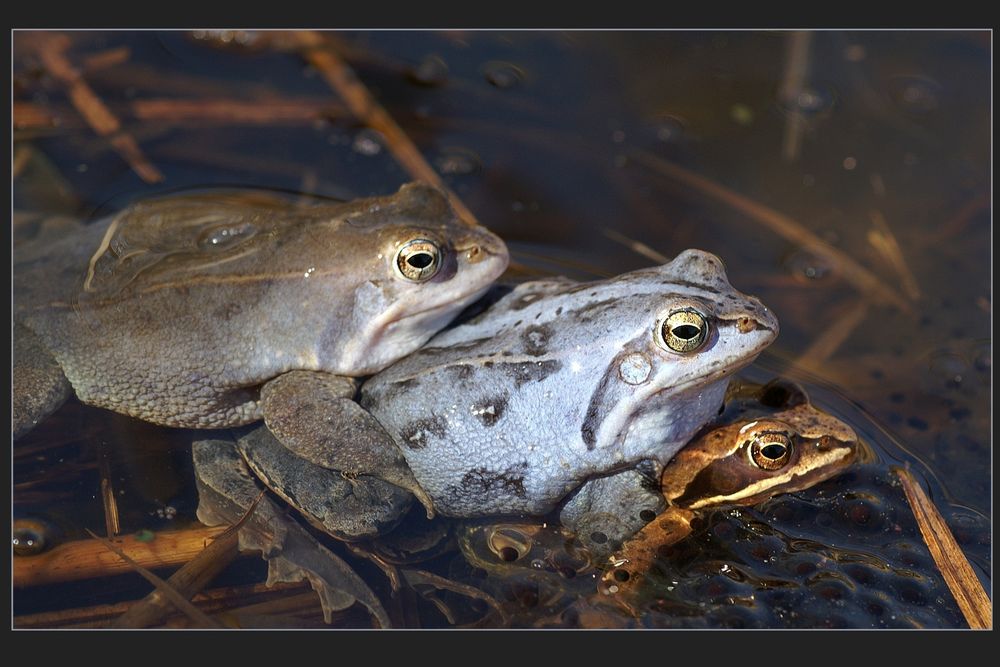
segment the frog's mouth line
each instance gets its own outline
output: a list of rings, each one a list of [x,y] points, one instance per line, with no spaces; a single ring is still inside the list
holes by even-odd
[[[472,272],[468,279],[469,284],[483,284],[479,289],[458,294],[446,301],[405,315],[401,317],[393,317],[393,313],[386,313],[386,323],[383,328],[383,332],[402,323],[408,323],[417,318],[423,319],[440,315],[453,309],[455,318],[467,306],[473,303],[485,294],[506,268],[509,262],[509,254],[504,247],[501,252],[482,243],[478,243],[467,246],[456,248],[455,252],[459,254],[465,253],[475,247],[481,251],[473,262],[460,262],[459,272]],[[486,258],[497,258],[501,260],[494,269],[484,275],[480,275],[482,266],[476,267],[472,265],[481,264]]]
[[[634,424],[648,412],[655,412],[662,407],[663,397],[666,393],[671,398],[697,390],[702,387],[708,387],[716,384],[728,376],[733,375],[753,362],[759,354],[759,352],[737,366],[729,366],[706,375],[696,377],[684,383],[662,387],[658,390],[647,395],[638,402],[638,406],[622,417],[612,446],[619,447],[626,447],[628,436]]]

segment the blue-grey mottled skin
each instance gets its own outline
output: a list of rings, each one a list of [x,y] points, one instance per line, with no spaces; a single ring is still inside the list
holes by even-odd
[[[178,427],[223,428],[261,419],[258,387],[275,377],[294,369],[357,377],[374,373],[417,348],[488,288],[507,266],[508,253],[501,239],[481,227],[470,227],[459,220],[442,193],[426,185],[408,184],[392,195],[338,204],[297,204],[269,194],[251,193],[176,196],[141,202],[116,215],[30,247],[14,247],[15,374],[13,432],[22,435],[62,401],[70,385],[81,401],[159,424]],[[427,283],[408,282],[395,269],[395,251],[414,237],[435,240],[444,248],[441,268]]]
[[[755,358],[778,334],[777,318],[757,299],[744,295],[729,285],[721,260],[708,253],[689,249],[667,264],[592,283],[576,283],[563,279],[522,284],[475,319],[438,334],[424,347],[365,382],[359,400],[395,440],[418,481],[442,515],[466,517],[505,514],[545,514],[586,481],[632,469],[645,460],[663,465],[720,409],[730,376]],[[695,308],[708,319],[709,339],[695,352],[677,353],[656,342],[656,333],[667,314],[678,308]]]

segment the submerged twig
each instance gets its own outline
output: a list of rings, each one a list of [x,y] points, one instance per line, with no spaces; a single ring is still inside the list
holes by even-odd
[[[50,129],[63,125],[63,119],[51,109],[35,103],[19,100],[12,103],[12,124],[14,130],[27,130]]]
[[[110,461],[111,454],[109,444],[102,439],[98,448],[98,465],[100,480],[100,491],[104,512],[106,532],[108,537],[117,536],[120,532],[120,522],[117,501],[112,480],[112,475]]]
[[[929,240],[929,244],[937,244],[960,234],[973,217],[982,211],[989,210],[991,199],[989,192],[984,191],[964,205],[949,219],[942,224]]]
[[[15,146],[12,162],[12,180],[19,178],[30,161],[33,153],[33,148],[29,145],[21,143]]]
[[[905,298],[843,252],[825,242],[793,219],[705,177],[639,149],[633,149],[628,153],[635,161],[661,174],[684,184],[731,207],[786,239],[798,244],[838,265],[844,278],[876,300],[890,303],[908,314],[913,309]]]
[[[155,586],[159,592],[167,598],[175,606],[204,627],[219,628],[223,627],[194,605],[165,581],[137,563],[109,540],[101,537],[87,529],[90,535],[116,554],[144,578]]]
[[[823,328],[823,332],[799,357],[794,364],[798,366],[816,371],[820,364],[832,357],[841,346],[865,319],[868,313],[869,303],[866,299],[862,298],[845,312],[838,313],[833,317],[830,325]]]
[[[870,230],[867,236],[869,242],[882,256],[891,267],[899,274],[903,288],[909,298],[914,301],[920,298],[920,291],[915,276],[909,268],[895,236],[889,227],[882,213],[874,209],[870,214],[874,229]]]
[[[649,246],[641,242],[631,239],[620,233],[610,228],[603,228],[603,232],[605,236],[623,245],[636,253],[660,264],[664,264],[670,261],[668,258]]]
[[[798,158],[801,146],[801,139],[805,124],[805,118],[801,110],[799,99],[803,92],[809,65],[809,53],[812,33],[808,31],[794,31],[788,35],[788,51],[785,70],[778,96],[788,111],[783,139],[782,154],[785,161],[792,162]]]
[[[79,540],[58,545],[38,555],[13,558],[13,587],[18,588],[67,581],[80,580],[120,574],[129,572],[130,568],[117,557],[92,540]],[[200,527],[191,530],[156,533],[153,541],[143,540],[134,535],[122,536],[119,541],[120,546],[133,560],[149,568],[154,568],[180,565],[190,560],[203,550],[207,540],[220,534],[224,529],[220,527],[208,528]]]
[[[131,55],[131,51],[128,46],[123,46],[95,53],[87,56],[82,59],[82,71],[88,73],[124,63],[128,61]]]
[[[407,135],[371,94],[346,63],[331,50],[321,34],[315,31],[305,30],[292,33],[303,52],[303,57],[318,70],[330,86],[338,93],[355,117],[367,126],[382,134],[390,151],[403,168],[415,179],[424,181],[440,189],[447,194],[459,217],[471,226],[479,224],[475,217],[454,192],[450,190],[436,172],[427,162]]]
[[[908,469],[894,466],[894,471],[900,480],[925,542],[946,583],[970,627],[974,629],[992,629],[992,608],[990,599],[943,518]]]
[[[247,101],[236,99],[212,98],[202,98],[195,100],[167,99],[158,98],[137,100],[131,105],[133,115],[139,120],[163,122],[209,121],[230,124],[274,124],[282,122],[307,123],[322,119],[337,119],[349,115],[344,107],[336,103],[291,99],[283,100]]]
[[[319,605],[307,582],[292,583],[277,583],[270,585],[260,583],[211,589],[197,594],[191,602],[210,615],[247,605],[248,600],[262,601],[278,599],[298,598],[297,591],[301,591],[311,598],[313,607]],[[106,628],[118,617],[129,610],[135,603],[131,601],[120,602],[21,615],[13,617],[13,627],[20,629],[33,628]],[[170,627],[178,624],[172,622],[179,612],[175,611],[156,627]]]
[[[239,556],[238,540],[239,529],[245,524],[263,496],[266,491],[262,490],[259,496],[238,521],[229,527],[209,544],[206,548],[172,575],[167,581],[177,592],[189,599],[201,590],[220,572]],[[160,622],[174,610],[171,601],[158,588],[133,606],[114,622],[114,627],[127,628],[140,628],[149,627]]]
[[[142,152],[134,138],[122,129],[120,122],[84,80],[80,71],[71,64],[64,53],[69,46],[69,40],[63,35],[47,35],[38,39],[38,54],[47,70],[66,87],[70,99],[73,105],[97,134],[108,138],[111,144],[141,178],[148,183],[155,183],[163,180],[163,175]]]

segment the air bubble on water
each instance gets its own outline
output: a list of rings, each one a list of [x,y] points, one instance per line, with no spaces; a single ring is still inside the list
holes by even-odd
[[[382,151],[383,139],[381,134],[376,131],[366,127],[357,133],[352,144],[352,149],[357,153],[368,156],[373,156],[378,154]]]
[[[656,137],[660,142],[671,143],[676,142],[683,138],[685,134],[685,122],[680,118],[670,114],[665,114],[653,119],[653,125]]]
[[[503,61],[490,61],[483,66],[482,72],[487,81],[492,85],[501,89],[509,89],[522,83],[525,77],[524,70],[517,66],[511,63]]]
[[[441,153],[435,160],[435,164],[441,173],[449,175],[467,175],[475,173],[481,169],[481,161],[478,155],[474,152],[466,148],[453,146],[444,148]]]
[[[439,56],[433,54],[429,54],[422,59],[420,63],[407,72],[408,78],[414,83],[424,86],[431,87],[443,85],[447,80],[449,69],[446,62]]]
[[[866,51],[865,47],[859,44],[850,44],[844,50],[844,58],[850,62],[859,62],[865,59],[866,55]]]
[[[933,80],[922,76],[900,76],[890,81],[888,88],[890,97],[894,103],[906,112],[915,113],[926,113],[937,109],[939,105],[939,100],[942,94],[942,85]]]

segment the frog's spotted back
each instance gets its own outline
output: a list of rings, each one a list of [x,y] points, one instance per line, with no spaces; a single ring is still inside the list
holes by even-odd
[[[513,512],[543,513],[588,478],[627,468],[646,458],[664,462],[719,410],[729,375],[752,361],[777,336],[778,320],[757,299],[742,294],[729,284],[720,259],[709,253],[689,249],[667,264],[592,283],[551,280],[522,284],[474,319],[439,334],[423,348],[365,383],[361,401],[394,436],[418,478],[443,513],[463,516]],[[668,335],[684,343],[672,347]]]

